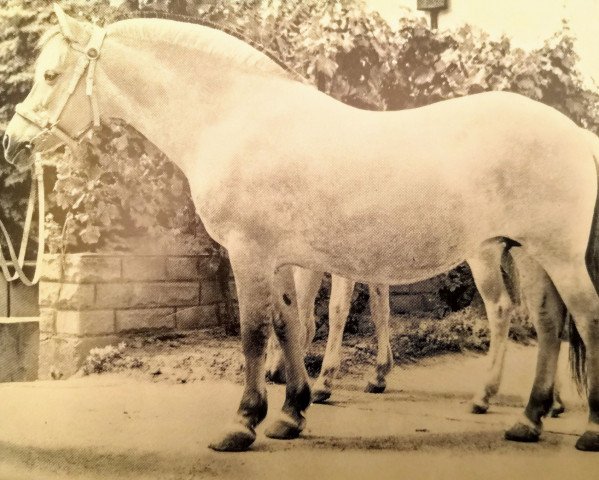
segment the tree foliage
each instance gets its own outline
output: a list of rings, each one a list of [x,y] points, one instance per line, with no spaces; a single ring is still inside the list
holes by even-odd
[[[70,14],[101,24],[109,22],[125,11],[134,16],[142,8],[202,18],[239,33],[281,59],[294,71],[331,96],[356,107],[374,110],[411,108],[450,98],[491,90],[507,90],[517,92],[555,107],[580,125],[597,132],[599,128],[598,92],[586,88],[576,67],[577,59],[573,49],[573,36],[567,25],[536,50],[529,52],[513,47],[506,36],[495,40],[469,25],[453,31],[431,31],[421,19],[410,15],[400,20],[399,28],[391,28],[378,13],[369,11],[358,0],[234,0],[212,2],[197,0],[126,0],[117,11],[107,0],[71,0],[61,3]],[[49,195],[48,231],[50,248],[56,250],[65,239],[71,250],[110,250],[127,248],[129,238],[145,234],[160,236],[175,232],[205,235],[194,211],[185,179],[147,140],[124,124],[105,125],[97,140],[88,146],[89,154],[85,160],[75,160],[66,153],[53,157],[55,166],[47,179]],[[37,0],[0,0],[0,131],[30,86],[34,47],[41,33],[54,21],[49,2]],[[19,222],[25,209],[26,175],[17,173],[2,161],[0,172],[4,186],[0,203],[1,215]],[[62,226],[66,218],[70,219],[64,232]]]

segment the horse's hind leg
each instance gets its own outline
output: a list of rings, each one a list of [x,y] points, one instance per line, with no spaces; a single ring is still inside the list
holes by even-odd
[[[329,305],[329,331],[325,353],[320,374],[313,387],[313,403],[323,403],[331,396],[334,379],[340,366],[343,334],[350,308],[352,295],[354,287],[354,282],[350,280],[336,275],[332,275],[331,295]]]
[[[315,299],[322,282],[323,272],[310,270],[299,267],[293,267],[293,274],[295,283],[298,307],[299,319],[301,330],[301,335],[304,339],[303,346],[305,355],[314,338],[315,330],[315,324],[314,309]],[[286,378],[284,357],[281,349],[275,336],[271,336],[269,340],[266,371],[267,378],[275,383],[285,383]]]
[[[271,327],[272,298],[271,293],[271,279],[265,272],[257,271],[242,264],[231,254],[231,261],[235,277],[239,303],[242,347],[245,359],[245,388],[236,417],[232,424],[228,426],[219,438],[210,444],[210,448],[220,451],[239,451],[246,450],[254,441],[256,437],[255,428],[265,417],[267,412],[267,403],[264,364],[266,346]]]
[[[374,324],[377,338],[377,355],[374,379],[368,381],[365,391],[371,393],[383,393],[386,387],[386,377],[391,370],[393,365],[393,357],[391,349],[390,341],[389,318],[390,314],[389,297],[389,285],[377,285],[369,284],[371,318]]]
[[[524,417],[506,432],[505,437],[510,440],[529,442],[538,440],[542,427],[542,417],[549,413],[555,401],[555,381],[562,334],[566,312],[564,304],[550,279],[540,265],[519,249],[514,249],[513,256],[518,265],[520,276],[520,283],[525,304],[529,313],[529,317],[537,332],[538,344],[536,373],[529,401],[524,413]]]
[[[476,257],[468,259],[468,263],[471,269],[475,283],[484,303],[490,327],[490,347],[487,357],[489,364],[484,383],[480,391],[474,396],[471,409],[473,413],[486,413],[489,407],[490,398],[497,393],[501,380],[507,344],[507,339],[511,318],[515,310],[515,306],[506,288],[501,270],[501,258],[505,245],[497,243],[486,246]]]
[[[561,398],[560,392],[561,388],[561,383],[560,376],[558,373],[555,380],[554,389],[553,403],[550,412],[551,417],[556,418],[566,411],[565,405]],[[560,345],[560,355],[563,351],[563,347],[562,349],[563,340]]]
[[[586,348],[587,384],[589,411],[589,420],[587,430],[577,441],[576,446],[579,450],[599,451],[599,297],[588,272],[584,255],[578,255],[558,260],[539,257],[539,260],[548,273],[572,316]],[[545,377],[535,381],[525,413],[526,419],[531,422],[540,424],[540,417],[548,412],[553,402],[553,385],[558,354],[559,343],[549,355],[548,365],[537,365],[537,376]],[[539,361],[542,354],[539,350]]]
[[[276,270],[272,279],[273,309],[273,326],[284,355],[286,367],[286,398],[279,418],[273,422],[265,432],[268,437],[279,439],[289,439],[298,437],[305,425],[304,413],[311,401],[311,394],[304,362],[304,349],[305,337],[302,333],[298,318],[298,308],[292,269],[289,265]]]

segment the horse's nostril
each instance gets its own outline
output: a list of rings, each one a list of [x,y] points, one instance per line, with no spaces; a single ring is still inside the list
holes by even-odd
[[[8,150],[8,149],[10,145],[10,138],[6,133],[3,137],[2,144],[4,151]]]

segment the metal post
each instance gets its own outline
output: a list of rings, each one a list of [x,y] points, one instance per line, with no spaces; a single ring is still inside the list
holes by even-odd
[[[435,10],[430,10],[430,26],[432,30],[438,29],[438,18],[440,10],[441,9],[433,9]]]
[[[438,29],[438,21],[439,11],[447,9],[449,5],[448,0],[417,0],[417,9],[423,11],[428,11],[430,16],[430,25],[431,29]]]

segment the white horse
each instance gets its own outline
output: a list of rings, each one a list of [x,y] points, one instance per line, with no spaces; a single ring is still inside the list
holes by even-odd
[[[518,247],[513,247],[509,257],[497,249],[497,257],[487,256],[488,263],[482,263],[480,267],[487,270],[486,276],[501,282],[497,288],[509,289],[507,285],[502,287],[505,272],[511,284],[510,288],[517,291],[510,295],[511,304],[507,308],[495,309],[491,301],[487,306],[488,296],[482,296],[488,315],[491,336],[486,376],[471,403],[471,413],[483,414],[488,411],[491,399],[499,390],[503,373],[510,325],[516,315],[527,314],[530,321],[537,328],[548,310],[550,318],[567,317],[563,303],[550,280],[542,269]],[[312,388],[312,403],[322,403],[328,400],[332,394],[333,384],[340,367],[343,334],[350,307],[355,282],[332,274],[329,308],[329,333],[320,373]],[[385,285],[369,285],[371,319],[374,323],[377,342],[376,365],[373,376],[367,382],[365,391],[371,393],[383,393],[386,388],[386,377],[394,365],[390,342],[389,313],[389,287]],[[295,267],[294,276],[300,326],[305,355],[314,337],[316,320],[314,314],[315,299],[322,281],[323,273]],[[269,340],[266,368],[268,378],[276,383],[285,383],[285,366],[282,351],[272,335]],[[560,397],[558,383],[560,378],[556,377],[553,403],[550,412],[554,418],[566,411]]]
[[[236,418],[211,445],[216,450],[246,450],[256,439],[255,427],[266,417],[265,352],[272,324],[282,346],[287,366],[286,398],[282,412],[265,433],[272,438],[293,439],[302,432],[311,395],[303,357],[292,265],[377,284],[405,284],[434,276],[468,260],[478,287],[499,312],[510,302],[506,291],[479,266],[505,241],[520,245],[546,271],[573,317],[586,347],[587,384],[590,414],[587,429],[577,442],[578,449],[599,451],[599,297],[594,283],[597,253],[594,248],[599,140],[550,107],[511,93],[480,94],[399,112],[373,112],[354,109],[304,84],[281,76],[280,67],[264,54],[228,34],[208,27],[160,20],[126,20],[103,29],[71,19],[58,9],[60,29],[47,35],[36,65],[33,88],[8,126],[3,143],[7,160],[21,163],[31,149],[46,149],[64,141],[76,148],[78,133],[108,117],[124,118],[174,160],[188,178],[195,206],[209,234],[228,250],[237,286],[246,377],[245,388]],[[539,439],[543,417],[551,407],[562,319],[545,317],[539,336],[537,375],[523,416],[505,435],[513,440],[532,441]]]

